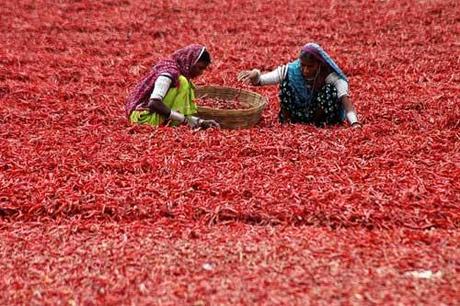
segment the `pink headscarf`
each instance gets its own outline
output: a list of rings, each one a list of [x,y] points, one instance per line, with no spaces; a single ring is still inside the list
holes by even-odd
[[[166,73],[172,76],[172,86],[175,87],[179,86],[178,79],[180,75],[182,75],[189,79],[192,66],[196,63],[205,49],[205,47],[197,44],[192,44],[188,46],[177,50],[169,58],[160,60],[144,78],[138,83],[134,89],[128,96],[125,108],[128,117],[137,106],[147,103],[154,86],[155,82],[160,75]]]

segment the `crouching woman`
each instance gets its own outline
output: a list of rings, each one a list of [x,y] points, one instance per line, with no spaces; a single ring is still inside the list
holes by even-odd
[[[204,120],[196,116],[197,111],[197,107],[194,102],[195,96],[194,86],[191,80],[201,75],[208,67],[211,62],[211,58],[209,53],[204,46],[193,44],[176,51],[168,58],[159,61],[152,69],[136,86],[132,92],[128,96],[125,109],[130,122],[141,124],[149,124],[154,126],[165,125],[179,125],[184,123],[193,128],[200,128],[219,127],[219,124],[213,120]]]
[[[243,82],[259,86],[279,84],[280,88],[279,94],[280,100],[280,106],[279,119],[281,123],[290,123],[313,124],[319,126],[331,125],[341,123],[346,119],[352,127],[361,127],[354,107],[349,97],[348,81],[346,76],[332,59],[318,44],[308,43],[302,48],[298,59],[288,64],[280,66],[270,72],[262,74],[260,70],[256,69],[243,71],[238,74],[238,79]]]

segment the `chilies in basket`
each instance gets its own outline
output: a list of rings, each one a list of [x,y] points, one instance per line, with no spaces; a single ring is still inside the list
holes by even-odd
[[[250,108],[250,105],[241,101],[237,99],[228,100],[220,98],[201,97],[201,98],[195,100],[195,103],[199,106],[203,107],[207,107],[215,109],[245,109]]]

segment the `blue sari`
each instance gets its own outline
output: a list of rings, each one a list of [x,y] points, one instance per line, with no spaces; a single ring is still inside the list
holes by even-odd
[[[332,84],[325,84],[318,90],[314,90],[314,84],[307,83],[302,73],[300,58],[295,61],[289,63],[286,77],[280,86],[280,94],[281,108],[279,118],[281,122],[304,123],[311,123],[319,125],[328,124],[333,124],[341,122],[345,119],[345,115],[342,104],[337,97],[337,90]],[[335,72],[339,77],[347,81],[347,77],[327,53],[317,44],[310,43],[304,46],[301,52],[301,56],[308,52],[316,58],[331,71]]]

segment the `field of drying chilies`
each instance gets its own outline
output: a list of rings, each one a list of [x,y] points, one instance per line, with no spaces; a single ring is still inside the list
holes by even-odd
[[[272,1],[223,0],[219,1],[64,0],[4,1],[0,6],[0,282],[1,305],[323,305],[455,305],[459,301],[460,281],[460,103],[460,18],[460,2],[451,0],[347,1],[278,0]],[[124,107],[129,92],[160,59],[189,44],[205,45],[213,61],[203,74],[193,80],[195,86],[220,86],[258,93],[268,101],[259,121],[249,129],[194,129],[184,124],[176,127],[133,124],[127,118]],[[279,123],[280,104],[279,86],[256,86],[238,81],[238,72],[256,68],[266,72],[298,59],[300,48],[309,42],[319,43],[348,77],[349,95],[363,126],[351,129],[348,123],[319,127],[309,124]]]

